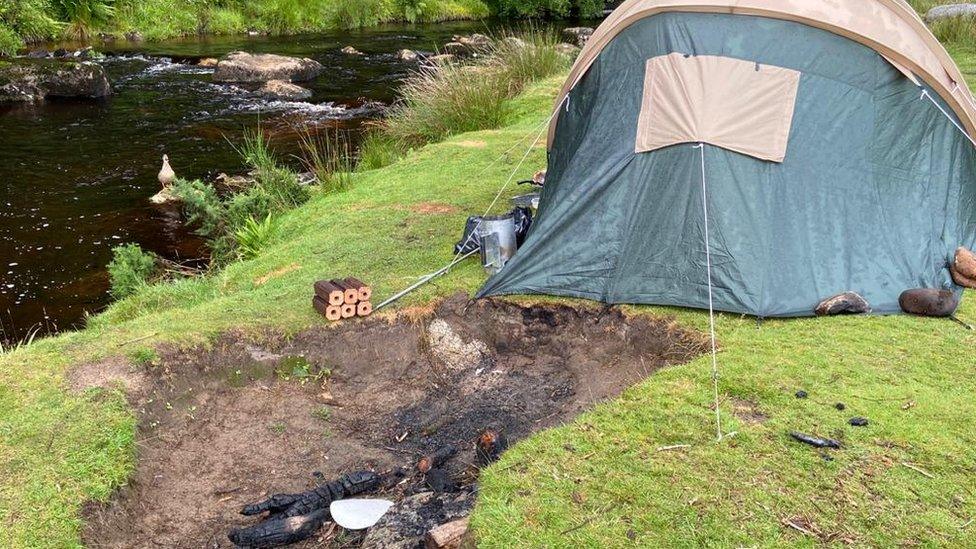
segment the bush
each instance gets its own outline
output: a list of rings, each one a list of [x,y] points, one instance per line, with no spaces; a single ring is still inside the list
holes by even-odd
[[[247,219],[244,223],[242,227],[235,232],[238,252],[242,259],[251,259],[258,256],[270,241],[273,235],[274,227],[273,219],[270,212],[262,222],[258,222],[252,217]]]
[[[299,158],[307,171],[314,174],[319,185],[325,192],[337,192],[345,189],[349,186],[351,174],[354,170],[353,155],[349,141],[348,135],[336,130],[326,130],[324,134],[318,129],[307,127],[300,135],[300,153]]]
[[[114,0],[52,0],[59,19],[68,23],[66,33],[68,37],[86,39],[93,33],[93,29],[107,23],[115,14]]]
[[[157,273],[157,257],[153,254],[145,251],[137,244],[128,244],[113,248],[113,259],[108,267],[111,284],[110,293],[116,299],[121,299],[133,295],[146,286]]]
[[[366,171],[378,169],[391,165],[404,156],[406,151],[403,145],[381,129],[375,129],[367,132],[360,146],[357,167],[358,171]]]
[[[486,0],[488,5],[495,14],[508,17],[543,17],[556,18],[573,16],[584,17],[597,17],[602,15],[605,5],[604,0]]]
[[[401,89],[402,99],[391,111],[385,123],[386,133],[392,138],[410,146],[418,146],[428,142],[439,141],[453,134],[494,128],[500,126],[506,116],[506,100],[510,97],[511,83],[504,76],[484,65],[465,66],[452,64],[443,67],[423,69],[405,81]]]
[[[936,21],[931,25],[931,29],[934,35],[943,43],[949,43],[957,45],[970,46],[976,45],[976,17],[970,16],[960,16]]]
[[[383,125],[383,132],[387,138],[405,148],[441,140],[453,134],[499,127],[505,121],[507,100],[521,92],[530,82],[556,74],[569,67],[569,59],[554,48],[558,41],[552,34],[534,32],[520,36],[509,36],[496,39],[485,60],[468,65],[452,64],[440,67],[423,69],[406,80],[401,89],[402,98],[392,109]]]
[[[12,29],[0,23],[0,55],[14,56],[23,45],[19,35]]]

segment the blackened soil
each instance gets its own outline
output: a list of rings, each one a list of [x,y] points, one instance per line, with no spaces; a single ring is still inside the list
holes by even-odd
[[[611,398],[661,367],[686,361],[705,351],[705,338],[681,329],[665,318],[627,318],[617,310],[548,305],[527,307],[496,300],[470,301],[461,294],[442,303],[425,319],[372,319],[314,328],[289,339],[268,334],[258,338],[229,333],[209,349],[162,351],[162,364],[137,370],[105,368],[139,380],[121,379],[121,386],[140,388],[130,395],[141,421],[137,469],[130,484],[108,504],[88,506],[84,539],[89,547],[228,547],[227,530],[255,522],[239,515],[241,507],[272,493],[300,491],[353,470],[411,470],[420,456],[449,444],[460,449],[444,469],[464,491],[475,481],[473,441],[487,427],[503,433],[512,444],[536,431],[567,422],[595,403]],[[355,545],[363,541],[327,524],[308,547]],[[384,495],[397,501],[426,490],[422,477],[411,476]],[[95,363],[80,369],[73,383],[103,377],[91,374],[102,366]],[[391,540],[387,547],[416,545],[416,540]]]

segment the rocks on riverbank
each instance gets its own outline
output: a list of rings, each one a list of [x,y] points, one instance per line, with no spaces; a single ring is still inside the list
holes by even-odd
[[[218,62],[213,77],[216,82],[241,83],[261,83],[275,80],[295,82],[307,81],[316,78],[324,69],[322,65],[316,61],[308,58],[296,58],[271,54],[253,54],[239,51],[228,54]]]
[[[19,59],[0,63],[0,102],[35,102],[50,97],[77,98],[102,98],[111,95],[111,87],[104,69],[98,63],[52,60],[35,60]]]
[[[931,9],[926,13],[925,18],[926,22],[931,23],[942,20],[958,17],[976,17],[976,4],[970,3],[960,3],[958,4],[951,4],[936,6]]]

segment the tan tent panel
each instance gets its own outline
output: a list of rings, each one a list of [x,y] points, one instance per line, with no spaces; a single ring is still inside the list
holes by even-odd
[[[913,73],[935,90],[955,112],[971,137],[976,138],[976,104],[962,74],[949,55],[913,9],[903,0],[627,0],[608,17],[586,44],[557,100],[557,107],[586,73],[603,50],[617,35],[634,23],[648,17],[664,12],[690,12],[752,15],[798,22],[837,34],[871,47],[904,73]],[[558,108],[550,127],[550,144],[553,140],[559,113]]]
[[[649,152],[680,143],[704,142],[764,160],[782,162],[785,157],[800,78],[799,71],[719,56],[687,56],[678,52],[649,59],[647,63],[643,98],[637,133],[636,153]]]

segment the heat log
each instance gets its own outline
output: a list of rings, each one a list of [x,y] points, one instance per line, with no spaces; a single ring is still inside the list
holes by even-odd
[[[359,289],[352,285],[348,284],[344,281],[338,280],[332,280],[331,283],[343,289],[344,295],[344,304],[356,304],[359,300]]]
[[[341,306],[329,306],[326,311],[325,315],[327,319],[334,322],[342,319],[342,310]]]
[[[373,310],[372,303],[368,302],[361,302],[357,304],[357,315],[361,317],[365,317],[370,315]]]
[[[357,314],[357,304],[343,304],[341,307],[341,318],[346,319],[355,317]]]
[[[370,301],[372,294],[372,288],[354,277],[348,277],[343,281],[347,284],[357,289],[359,301]]]
[[[328,302],[329,305],[335,306],[339,306],[344,303],[345,289],[340,287],[332,282],[323,280],[315,283],[314,287],[317,296]]]

